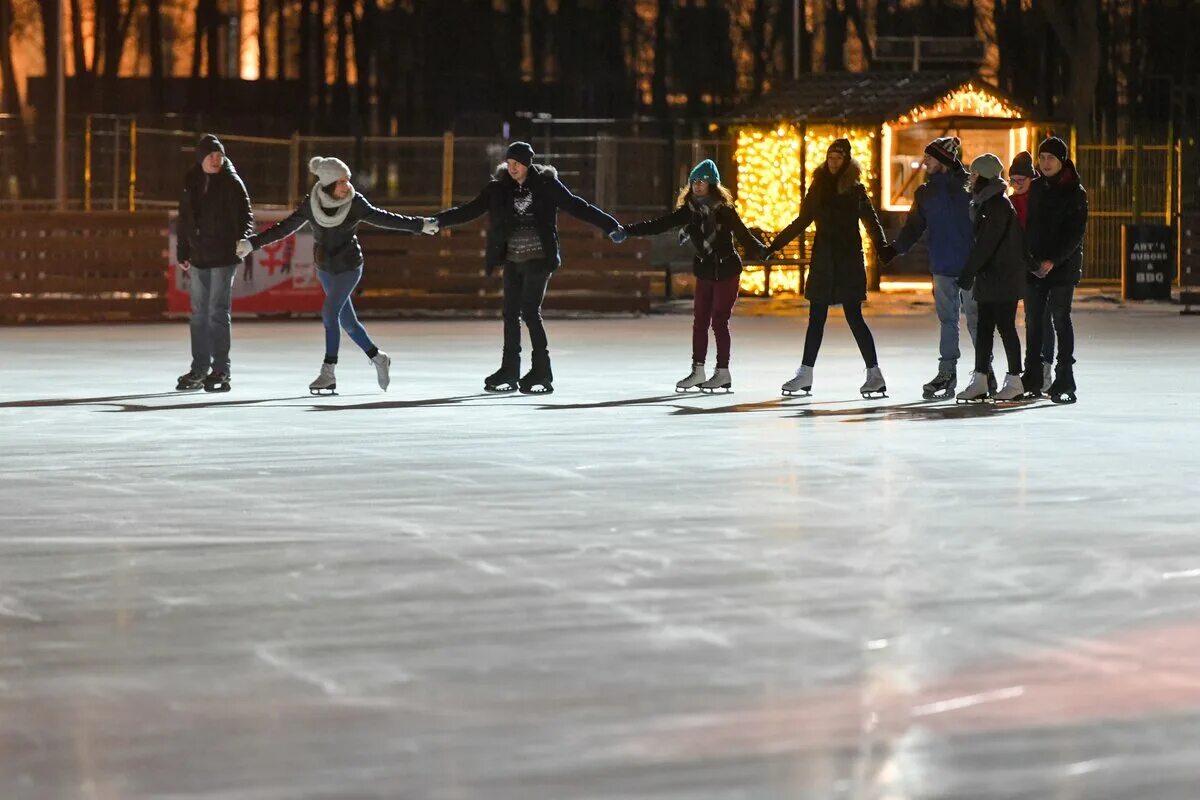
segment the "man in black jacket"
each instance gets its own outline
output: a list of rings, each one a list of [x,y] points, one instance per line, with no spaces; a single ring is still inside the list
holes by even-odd
[[[1087,195],[1064,140],[1051,136],[1040,144],[1038,156],[1040,176],[1032,182],[1029,194],[1026,238],[1033,262],[1025,304],[1027,342],[1025,388],[1029,394],[1037,395],[1042,382],[1040,365],[1047,307],[1058,339],[1058,358],[1054,380],[1047,392],[1054,402],[1074,402],[1076,389],[1073,373],[1074,355],[1074,336],[1071,315],[1073,292],[1082,277],[1084,241],[1088,214]]]
[[[553,166],[533,165],[534,151],[529,144],[515,141],[508,149],[505,163],[498,168],[496,175],[471,202],[439,213],[436,217],[439,227],[452,227],[489,214],[485,267],[489,275],[498,266],[503,266],[503,288],[504,348],[501,368],[485,380],[485,391],[506,392],[519,388],[523,393],[551,393],[552,377],[547,338],[540,311],[551,275],[561,264],[556,215],[560,209],[605,231],[616,242],[624,238],[617,220],[574,194],[563,184]],[[529,332],[532,350],[532,369],[518,381],[520,366],[520,323],[523,318]]]
[[[232,290],[237,268],[241,261],[234,252],[238,241],[254,233],[253,215],[245,185],[225,154],[223,145],[214,135],[206,134],[196,146],[196,165],[186,174],[184,191],[179,204],[177,226],[177,262],[190,276],[192,362],[189,371],[178,379],[177,390],[228,391],[230,374],[231,314]]]

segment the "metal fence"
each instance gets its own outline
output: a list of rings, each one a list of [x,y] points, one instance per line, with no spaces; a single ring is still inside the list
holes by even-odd
[[[417,214],[473,198],[503,158],[506,143],[498,137],[307,137],[274,138],[219,134],[257,204],[282,207],[294,204],[310,187],[307,161],[314,155],[337,156],[353,166],[356,186],[378,203]],[[541,162],[553,164],[572,190],[629,221],[660,213],[668,208],[692,165],[704,158],[713,158],[731,185],[736,183],[731,137],[673,137],[630,134],[552,135],[549,128],[535,132],[532,140]],[[69,207],[88,210],[119,210],[172,207],[177,202],[183,173],[194,163],[195,132],[140,126],[129,116],[94,115],[72,121],[67,150]],[[1089,193],[1090,219],[1085,248],[1085,279],[1116,282],[1120,278],[1120,229],[1123,222],[1176,221],[1181,199],[1181,144],[1135,142],[1077,147],[1076,163]],[[0,117],[0,207],[38,208],[53,205],[53,139],[40,130],[20,132],[14,120]]]

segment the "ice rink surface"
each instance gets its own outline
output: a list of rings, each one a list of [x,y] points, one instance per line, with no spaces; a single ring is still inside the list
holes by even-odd
[[[937,368],[933,315],[871,317],[891,397],[861,401],[862,366],[841,315],[831,317],[812,398],[780,399],[776,391],[798,363],[804,318],[735,317],[732,396],[675,396],[672,385],[689,371],[688,317],[550,321],[557,392],[549,397],[482,396],[480,382],[499,362],[499,321],[367,321],[375,340],[394,357],[392,390],[379,392],[370,364],[344,339],[337,397],[308,397],[323,349],[319,322],[235,323],[234,391],[221,395],[170,393],[188,360],[186,325],[0,328],[0,798],[7,800],[262,800],[396,798],[407,800],[832,800],[1196,800],[1200,792],[1200,320],[1140,309],[1077,312],[1079,404],[994,407],[921,402],[920,386]],[[965,337],[960,389],[971,354]]]

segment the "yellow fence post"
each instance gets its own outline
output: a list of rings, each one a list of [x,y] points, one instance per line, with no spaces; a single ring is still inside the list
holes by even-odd
[[[91,211],[91,188],[92,182],[91,165],[92,116],[89,113],[85,118],[84,165],[84,211]]]
[[[137,171],[136,167],[137,151],[137,124],[136,119],[132,119],[130,125],[129,185],[128,194],[129,211],[136,211],[136,193]]]
[[[442,208],[450,208],[453,204],[454,166],[454,135],[452,131],[446,131],[443,136],[442,204]]]

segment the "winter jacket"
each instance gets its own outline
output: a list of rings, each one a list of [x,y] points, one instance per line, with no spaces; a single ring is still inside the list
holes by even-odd
[[[1029,192],[1029,206],[1026,233],[1035,267],[1047,259],[1056,265],[1043,279],[1030,275],[1031,282],[1054,286],[1077,285],[1082,278],[1084,238],[1088,214],[1087,193],[1080,181],[1073,163],[1068,158],[1062,171],[1054,177],[1040,176],[1032,182]]]
[[[375,207],[365,197],[356,194],[351,201],[351,208],[343,222],[333,227],[325,227],[316,222],[311,205],[311,196],[306,196],[291,215],[261,233],[248,237],[252,246],[257,249],[291,236],[309,223],[314,237],[314,261],[319,269],[334,274],[355,270],[364,265],[364,257],[357,236],[357,228],[363,223],[389,230],[421,232],[423,219],[389,212]]]
[[[711,206],[712,221],[716,225],[711,227],[711,241],[707,245],[704,227],[705,214],[690,199],[669,214],[623,227],[628,236],[649,236],[680,228],[696,250],[692,270],[696,277],[717,280],[739,276],[742,270],[742,261],[734,245],[735,237],[753,258],[758,258],[766,247],[746,227],[733,207],[721,199]]]
[[[866,277],[865,264],[858,224],[862,221],[877,251],[885,245],[884,234],[877,215],[861,181],[861,167],[852,158],[838,175],[831,174],[825,166],[818,168],[802,204],[799,216],[774,238],[768,252],[779,251],[815,221],[816,230],[805,295],[811,303],[832,305],[846,303],[860,303],[866,300]]]
[[[619,226],[617,220],[571,192],[558,177],[557,171],[553,166],[536,164],[530,167],[524,186],[532,192],[532,212],[548,266],[552,272],[562,264],[557,225],[557,214],[560,209],[609,233]],[[516,225],[516,214],[513,204],[513,196],[518,187],[503,164],[499,166],[493,179],[485,185],[477,197],[465,204],[440,212],[436,217],[441,227],[453,227],[489,214],[485,262],[487,272],[505,263],[509,236]]]
[[[1024,297],[1029,260],[1025,245],[1025,237],[1012,204],[1005,194],[1006,182],[997,179],[988,182],[982,190],[975,192],[972,211],[974,217],[974,241],[964,270],[958,281],[960,287],[973,290],[973,296],[980,303],[1016,302]]]
[[[178,263],[189,262],[196,268],[226,267],[240,263],[235,251],[237,242],[254,232],[254,224],[250,201],[245,185],[230,161],[226,159],[220,171],[210,175],[197,164],[185,175],[185,186],[178,208],[176,259]]]
[[[905,224],[893,244],[899,254],[907,253],[925,233],[932,274],[956,277],[961,275],[972,245],[973,227],[968,211],[971,197],[966,187],[968,176],[960,167],[930,175],[927,181],[916,190],[913,204]]]

